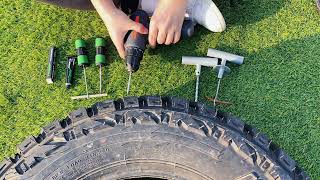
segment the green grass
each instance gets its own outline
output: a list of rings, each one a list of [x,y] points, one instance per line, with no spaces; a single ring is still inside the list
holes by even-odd
[[[219,4],[228,24],[227,32],[221,33],[211,33],[198,26],[196,36],[173,46],[161,46],[154,50],[147,50],[140,71],[133,75],[131,95],[146,95],[150,94],[171,95],[193,100],[195,82],[194,67],[181,65],[181,55],[205,56],[208,46],[246,56],[245,64],[239,67],[232,65],[232,73],[222,81],[221,99],[231,101],[234,105],[221,108],[234,114],[265,133],[286,151],[314,178],[320,177],[320,25],[320,17],[313,0],[244,0],[232,7],[228,1],[219,0]],[[94,38],[101,36],[108,40],[108,57],[109,65],[103,70],[106,87],[104,91],[108,93],[110,98],[118,98],[124,96],[127,77],[123,62],[119,58],[103,23],[95,12],[67,10],[37,3],[29,0],[0,0],[0,49],[1,55],[0,78],[0,154],[2,158],[13,155],[16,150],[15,146],[28,136],[37,134],[41,128],[56,119],[62,119],[71,111],[83,106],[88,106],[101,99],[82,101],[70,101],[71,96],[84,94],[85,90],[81,70],[77,70],[77,85],[70,91],[65,90],[65,67],[66,55],[75,54],[74,39],[81,38],[88,40],[90,47],[90,59],[92,64],[88,69],[89,93],[99,92],[97,69],[93,64]],[[210,69],[204,68],[201,78],[200,100],[208,104],[205,97],[214,95],[216,84],[216,74]],[[58,47],[57,79],[55,84],[47,85],[45,81],[48,55],[48,48],[53,45]]]

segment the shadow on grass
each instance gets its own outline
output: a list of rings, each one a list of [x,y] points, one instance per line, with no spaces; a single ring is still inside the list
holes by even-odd
[[[217,0],[215,1],[222,13],[225,18],[227,25],[227,26],[231,25],[245,25],[254,23],[268,17],[273,15],[276,13],[285,5],[286,1],[284,0],[231,0],[227,1],[223,0]]]

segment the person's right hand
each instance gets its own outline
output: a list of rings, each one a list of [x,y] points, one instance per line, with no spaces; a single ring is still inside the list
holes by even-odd
[[[137,32],[142,34],[146,34],[148,33],[148,29],[146,28],[141,24],[133,21],[124,13],[121,10],[117,9],[115,11],[117,12],[113,13],[113,18],[106,20],[104,20],[104,22],[107,27],[110,36],[113,42],[116,47],[119,54],[121,58],[125,58],[124,40],[125,34],[130,30],[138,31]]]
[[[136,32],[143,34],[148,34],[148,29],[141,24],[133,21],[123,12],[115,7],[112,1],[98,0],[92,0],[92,2],[101,17],[105,24],[108,30],[110,36],[121,58],[125,58],[124,39],[125,35],[130,30],[138,31]]]

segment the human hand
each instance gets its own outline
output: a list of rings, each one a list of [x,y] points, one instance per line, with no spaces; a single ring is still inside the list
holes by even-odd
[[[125,59],[124,39],[125,36],[129,30],[133,30],[137,32],[142,34],[146,34],[148,33],[148,29],[141,24],[133,21],[125,14],[121,11],[117,9],[118,12],[116,14],[112,20],[104,21],[106,26],[107,26],[109,34],[113,42],[116,47],[119,54],[121,58]]]
[[[130,30],[138,31],[137,32],[142,34],[146,34],[148,33],[148,29],[141,24],[133,21],[124,13],[120,10],[115,7],[112,1],[92,0],[92,2],[105,24],[108,30],[110,36],[121,58],[125,58],[124,39],[125,35]]]
[[[150,22],[149,33],[149,43],[151,47],[155,47],[157,43],[160,44],[164,44],[169,45],[173,43],[177,43],[180,39],[181,35],[181,30],[186,12],[187,0],[159,0],[156,10],[155,10]]]

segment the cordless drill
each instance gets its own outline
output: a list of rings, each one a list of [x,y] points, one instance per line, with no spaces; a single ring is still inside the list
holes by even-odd
[[[125,58],[127,69],[129,73],[129,79],[127,89],[127,94],[129,93],[132,73],[138,71],[140,66],[140,61],[142,60],[145,49],[148,42],[148,35],[146,34],[141,34],[135,31],[130,30],[126,35],[124,41],[125,41],[124,45],[126,54]],[[130,19],[141,24],[149,30],[149,26],[150,22],[149,16],[145,11],[141,10],[136,10],[130,17]],[[183,24],[181,32],[181,37],[184,38],[190,37],[193,35],[194,31],[194,23],[190,20],[186,20]]]

